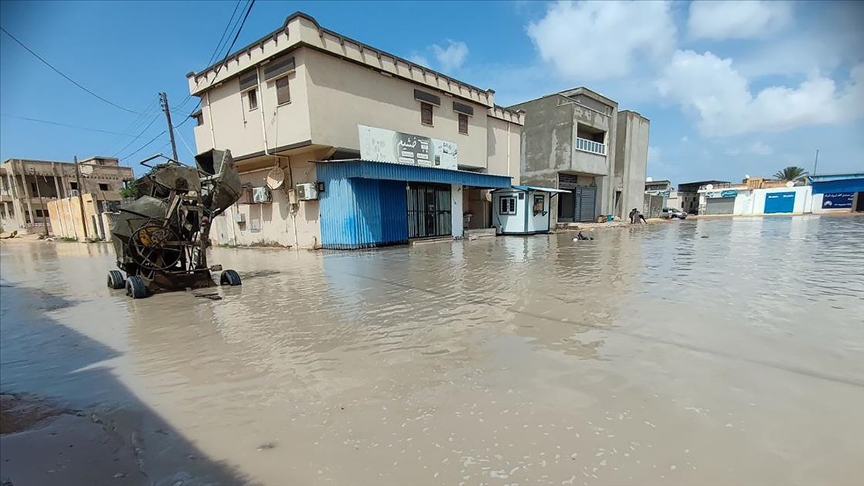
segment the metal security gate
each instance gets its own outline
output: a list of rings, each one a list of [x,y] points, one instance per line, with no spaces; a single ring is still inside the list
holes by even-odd
[[[705,214],[708,215],[734,214],[734,209],[735,197],[727,197],[725,198],[708,198],[706,204]]]
[[[419,238],[452,235],[452,223],[451,210],[452,206],[450,186],[411,184],[407,196],[408,224],[409,229],[408,234],[409,238]]]
[[[596,214],[595,210],[596,196],[596,187],[584,186],[577,186],[574,190],[574,194],[575,210],[574,208],[575,220],[578,222],[589,222],[594,221]]]

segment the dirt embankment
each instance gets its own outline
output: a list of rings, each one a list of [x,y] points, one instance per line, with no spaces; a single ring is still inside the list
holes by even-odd
[[[47,402],[35,398],[3,393],[0,397],[0,435],[14,433],[28,429],[48,419],[63,414],[63,410]]]

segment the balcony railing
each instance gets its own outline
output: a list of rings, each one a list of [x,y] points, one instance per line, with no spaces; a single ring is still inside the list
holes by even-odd
[[[589,140],[576,137],[576,149],[582,151],[596,154],[606,156],[606,148],[605,144]]]

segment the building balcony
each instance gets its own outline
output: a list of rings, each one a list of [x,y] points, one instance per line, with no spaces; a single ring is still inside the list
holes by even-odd
[[[576,137],[576,142],[575,149],[581,151],[604,156],[606,155],[606,148],[605,144],[586,139]]]

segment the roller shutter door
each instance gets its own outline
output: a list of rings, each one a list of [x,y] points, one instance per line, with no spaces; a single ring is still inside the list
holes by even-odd
[[[735,197],[728,197],[726,198],[711,198],[707,199],[705,214],[708,215],[712,215],[733,214],[734,210]]]

